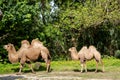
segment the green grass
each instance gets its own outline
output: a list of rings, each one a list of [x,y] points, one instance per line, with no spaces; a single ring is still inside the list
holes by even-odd
[[[52,61],[51,63],[51,67],[52,71],[80,71],[81,66],[80,68],[80,62],[78,61]],[[116,72],[120,72],[120,59],[110,58],[106,59],[103,59],[104,64],[105,68],[105,71],[108,72],[114,72],[112,71]],[[15,73],[19,71],[19,64],[0,64],[0,74],[4,74]],[[95,68],[95,60],[91,60],[93,61],[88,61],[87,64],[88,71],[94,72]],[[45,71],[46,70],[46,66],[45,63],[42,63],[39,69],[34,69],[37,71]],[[23,70],[23,72],[27,72],[25,73],[30,72],[31,72],[30,68],[27,66],[25,66]],[[99,63],[99,70],[103,69],[102,68],[102,67]]]

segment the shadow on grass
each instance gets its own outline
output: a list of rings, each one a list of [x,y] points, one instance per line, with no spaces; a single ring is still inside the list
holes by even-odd
[[[46,67],[41,65],[40,63],[37,63],[33,65],[33,68],[35,72],[42,71],[46,71]],[[22,71],[23,73],[27,73],[32,72],[30,68],[30,66],[29,68],[27,63],[23,68]],[[19,68],[20,69],[18,66],[17,68],[13,68],[11,69],[15,72],[19,72]]]
[[[87,69],[87,72],[95,72],[95,69]],[[75,69],[72,71],[77,72],[81,72],[81,70]],[[97,73],[98,72],[102,72],[102,70],[98,69]],[[85,70],[82,71],[85,72]]]
[[[2,76],[1,78],[0,76],[0,80],[14,80],[18,79],[23,80],[21,79],[25,77],[21,76]]]

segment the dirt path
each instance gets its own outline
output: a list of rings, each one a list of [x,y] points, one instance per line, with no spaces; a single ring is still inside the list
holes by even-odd
[[[0,75],[0,80],[120,80],[120,79],[119,79],[115,77],[111,77],[111,73],[106,77],[105,78],[106,73],[95,73],[91,72],[87,73],[73,72],[68,71],[64,72],[51,72],[49,73],[45,72],[41,71],[43,72],[38,72],[35,74],[29,73],[25,73],[21,75],[11,74]],[[119,74],[118,72],[117,74]]]

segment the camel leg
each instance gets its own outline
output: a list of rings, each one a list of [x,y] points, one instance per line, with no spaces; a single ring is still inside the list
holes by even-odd
[[[47,65],[47,71],[50,72],[50,62],[52,61],[48,60]]]
[[[84,64],[82,63],[81,63],[81,74],[83,71]]]
[[[46,59],[45,58],[46,67],[47,67],[46,71],[49,72],[50,70],[50,60]]]
[[[19,75],[20,75],[22,70],[25,63],[26,59],[25,55],[22,55],[22,57],[20,61],[20,68],[18,73],[16,74]]]
[[[49,59],[47,54],[45,52],[41,51],[41,55],[44,60],[46,64],[46,71],[49,72],[50,68],[50,59]]]
[[[21,70],[22,72],[23,66],[25,64],[21,64],[20,62],[20,68],[18,73],[17,74],[17,75],[21,75]]]
[[[84,65],[85,69],[85,72],[87,72],[87,66],[85,61]]]
[[[98,68],[98,61],[96,59],[96,68],[95,72],[97,72]]]
[[[29,62],[29,66],[33,74],[34,73],[35,75],[35,71],[33,70],[31,62]]]

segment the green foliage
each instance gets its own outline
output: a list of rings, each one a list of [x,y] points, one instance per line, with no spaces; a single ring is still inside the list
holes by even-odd
[[[116,50],[115,53],[115,57],[120,59],[120,50]]]
[[[112,56],[114,51],[114,50],[119,48],[118,46],[119,42],[118,44],[119,39],[117,39],[118,37],[118,32],[120,32],[120,29],[118,29],[120,17],[119,13],[120,11],[118,3],[118,1],[112,0],[109,1],[105,0],[99,0],[95,1],[87,0],[81,5],[81,3],[77,3],[76,1],[73,3],[69,4],[69,7],[65,8],[64,6],[60,6],[61,10],[60,15],[59,13],[60,21],[60,28],[65,29],[63,30],[68,32],[63,32],[64,35],[69,35],[71,39],[74,38],[76,38],[75,39],[74,43],[73,41],[69,39],[70,43],[75,44],[73,43],[77,44],[72,46],[78,46],[78,48],[84,45],[88,45],[89,46],[91,44],[95,45],[97,48],[101,49],[101,52],[108,54]],[[68,39],[68,36],[64,38]],[[62,0],[61,1],[62,3]],[[68,33],[70,34],[67,34]]]
[[[113,56],[115,51],[119,49],[120,49],[120,38],[118,37],[120,33],[120,9],[119,0],[65,0],[67,1],[61,0],[21,0],[8,0],[10,1],[5,0],[1,0],[0,3],[0,9],[1,9],[3,13],[3,17],[1,21],[0,22],[0,52],[0,57],[1,61],[9,62],[8,61],[7,56],[7,52],[3,49],[3,45],[7,44],[8,43],[13,43],[17,50],[20,46],[20,44],[21,40],[26,39],[30,41],[34,38],[39,38],[44,44],[49,49],[53,59],[57,60],[61,59],[68,60],[70,57],[68,53],[68,49],[72,46],[76,46],[78,50],[84,45],[88,46],[92,44],[93,45],[100,51],[102,55],[109,55]]]

